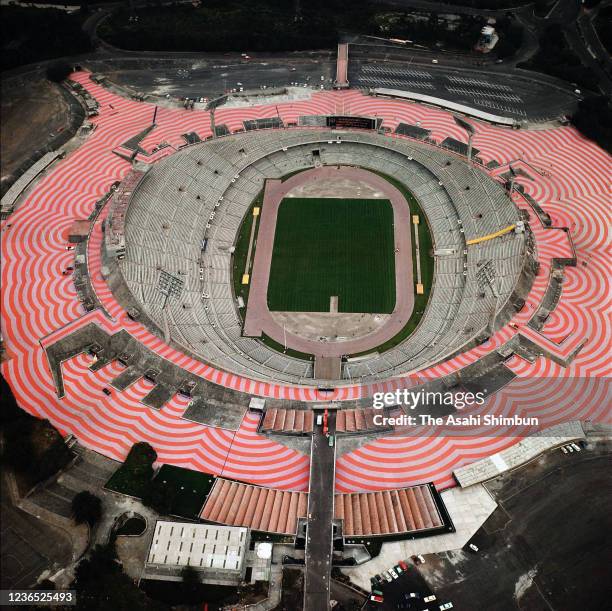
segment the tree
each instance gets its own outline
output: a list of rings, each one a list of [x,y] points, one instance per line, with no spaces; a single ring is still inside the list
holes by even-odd
[[[148,493],[153,475],[153,464],[158,457],[155,451],[147,442],[139,442],[133,445],[122,466],[116,471],[107,484],[111,489],[121,493],[142,498]]]
[[[72,500],[71,506],[73,518],[76,524],[82,524],[86,523],[91,527],[100,520],[102,513],[102,506],[101,499],[88,491],[81,491],[74,496]]]
[[[191,585],[200,583],[200,577],[198,573],[194,567],[188,565],[183,568],[181,572],[181,576],[183,583]]]
[[[107,545],[96,545],[87,558],[83,559],[76,568],[73,586],[77,593],[77,608],[89,611],[104,611],[111,609],[118,611],[131,611],[139,609],[160,611],[168,607],[164,605],[148,599],[145,595],[123,571],[117,559],[114,542]]]
[[[29,414],[21,409],[17,403],[17,402],[10,386],[3,376],[0,375],[0,427],[4,428],[5,425],[20,419],[30,418]]]
[[[48,420],[37,419],[24,411],[14,409],[16,402],[13,406],[13,399],[8,395],[2,405],[8,404],[10,411],[5,415],[6,419],[2,423],[3,433],[2,460],[23,477],[23,483],[30,487],[48,478],[65,466],[73,456],[61,435]]]
[[[594,141],[600,146],[609,152],[612,152],[612,105],[608,99],[604,96],[595,96],[585,99],[580,102],[577,110],[573,116],[572,121],[578,130],[586,136]]]
[[[60,83],[68,77],[72,71],[72,67],[67,63],[63,61],[58,61],[49,65],[46,70],[46,75],[47,79],[53,82]]]
[[[184,598],[182,599],[188,604],[199,604],[202,600],[204,596],[204,590],[198,573],[196,569],[188,565],[182,569],[181,574]]]

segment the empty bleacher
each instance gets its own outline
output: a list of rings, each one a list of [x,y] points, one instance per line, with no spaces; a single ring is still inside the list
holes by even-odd
[[[336,433],[362,433],[370,431],[380,430],[382,427],[374,425],[374,416],[382,411],[372,408],[354,409],[338,410],[336,413]]]
[[[451,137],[446,137],[441,143],[441,145],[463,156],[467,156],[468,152],[468,145],[465,143],[455,139]],[[476,156],[479,151],[480,150],[474,147],[472,149],[472,155]]]
[[[429,484],[402,489],[363,493],[337,494],[335,498],[335,518],[343,520],[343,532],[345,536],[362,536],[407,533],[429,530],[444,527],[444,522],[438,510]]]
[[[312,432],[314,421],[314,413],[310,410],[297,410],[293,409],[289,410],[272,408],[274,409],[267,409],[261,424],[260,431],[267,432],[293,434],[307,434]]]
[[[275,533],[291,535],[296,533],[298,517],[305,517],[307,512],[307,493],[302,492],[286,491],[240,483],[218,477],[210,492],[200,516],[204,520],[229,525],[244,526],[252,529]]]
[[[364,493],[336,494],[334,498],[335,518],[343,521],[343,535],[350,536],[390,535],[426,531],[444,528],[445,524],[433,495],[433,485],[428,484],[406,488]],[[265,532],[293,535],[296,531],[298,519],[306,516],[308,495],[304,492],[286,491],[246,484],[218,477],[209,495],[200,516],[202,520],[229,525],[242,526]]]
[[[508,300],[522,268],[525,246],[523,237],[514,235],[468,247],[465,241],[490,234],[516,221],[517,212],[501,186],[479,172],[474,172],[452,154],[405,137],[391,138],[368,132],[343,132],[338,146],[338,132],[327,129],[266,129],[210,140],[204,143],[185,147],[182,151],[159,162],[135,191],[126,215],[126,258],[119,264],[129,289],[139,298],[145,311],[161,329],[166,324],[157,285],[160,268],[183,271],[184,286],[181,298],[169,301],[166,310],[171,332],[186,348],[218,368],[265,379],[301,384],[313,378],[312,362],[282,354],[250,338],[241,337],[241,325],[230,281],[231,256],[229,252],[245,214],[267,178],[279,178],[293,171],[314,167],[313,148],[318,151],[320,163],[356,165],[386,174],[410,186],[430,225],[436,249],[449,251],[435,258],[435,280],[424,320],[410,337],[387,352],[359,362],[343,363],[343,377],[365,382],[396,375],[398,369],[415,369],[442,361],[478,335],[487,326],[492,308]],[[497,266],[498,300],[488,288],[483,297],[475,276],[479,260],[505,261]],[[203,238],[208,242],[205,252],[200,247]]]
[[[431,130],[426,129],[418,126],[404,123],[399,123],[396,128],[395,133],[417,139],[423,140],[431,135]]]

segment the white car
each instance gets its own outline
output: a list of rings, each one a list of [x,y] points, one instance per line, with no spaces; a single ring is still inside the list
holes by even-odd
[[[433,64],[437,64],[439,63],[437,59],[433,59],[432,62]]]
[[[448,602],[439,606],[440,611],[445,611],[453,608],[453,606],[452,602]]]
[[[470,542],[469,547],[472,551],[477,552],[479,551],[479,548],[474,544],[471,543]]]
[[[436,596],[434,595],[429,595],[431,596],[424,597],[423,600],[425,602],[431,602],[436,600]]]
[[[397,579],[398,577],[398,575],[396,571],[392,568],[391,568],[388,570],[391,575],[392,575],[393,579]]]
[[[388,571],[384,571],[382,574],[383,577],[389,582],[391,582],[393,579]]]

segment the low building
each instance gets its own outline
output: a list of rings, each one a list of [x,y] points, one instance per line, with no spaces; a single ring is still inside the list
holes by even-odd
[[[182,581],[182,570],[188,566],[196,570],[200,574],[201,582],[219,585],[236,586],[244,581],[246,569],[245,557],[250,544],[250,532],[247,528],[194,523],[164,521],[158,520],[156,524],[154,533],[147,557],[143,578],[173,581]]]

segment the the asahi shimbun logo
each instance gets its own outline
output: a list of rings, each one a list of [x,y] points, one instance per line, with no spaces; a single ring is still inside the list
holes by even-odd
[[[396,416],[386,416],[382,413],[374,415],[374,425],[379,426],[526,426],[538,426],[540,419],[533,417],[523,417],[515,415],[509,417],[490,414],[469,414],[454,413],[441,416],[434,414],[421,414],[415,415],[403,414]],[[470,407],[483,405],[485,401],[485,392],[456,392],[452,391],[438,392],[419,390],[398,389],[392,392],[378,393],[373,394],[373,407],[382,411],[383,407],[400,406],[405,406],[411,409],[446,406],[459,410]]]

